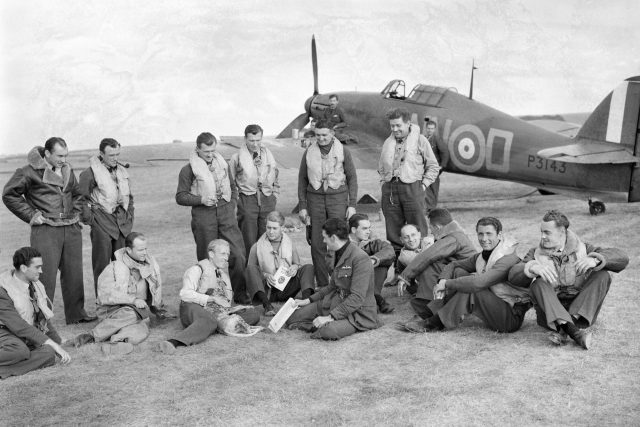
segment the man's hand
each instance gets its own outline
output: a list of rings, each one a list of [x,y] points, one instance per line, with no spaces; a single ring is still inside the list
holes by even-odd
[[[356,211],[355,207],[348,207],[346,211],[346,215],[345,215],[347,220],[353,215],[357,212]]]
[[[438,282],[434,287],[433,291],[434,299],[438,300],[444,298],[446,293],[446,279],[442,279],[438,281]]]
[[[135,304],[136,308],[143,309],[149,308],[146,302],[144,300],[136,298],[134,301],[134,306]]]
[[[298,307],[302,307],[307,305],[310,304],[310,298],[309,300],[308,298],[303,300],[295,299],[294,302],[295,306]]]
[[[287,271],[287,276],[292,277],[293,277],[297,274],[299,267],[297,264],[292,264]]]
[[[307,224],[308,213],[306,209],[301,209],[298,214],[300,220],[305,224]]]
[[[320,316],[316,317],[313,321],[313,326],[319,329],[325,325],[326,324],[334,320],[330,315],[326,316]]]
[[[398,276],[397,285],[397,295],[399,296],[403,296],[404,294],[404,292],[409,283],[405,279],[400,276]]]
[[[557,284],[558,277],[555,268],[549,265],[544,265],[540,263],[536,262],[530,267],[529,271],[533,274],[539,276],[550,284],[553,285]]]
[[[208,197],[202,196],[201,200],[203,205],[208,206],[212,206],[216,204],[216,199],[212,197]]]
[[[70,355],[58,344],[49,338],[44,344],[49,346],[52,347],[55,352],[60,356],[62,364],[66,364],[70,362],[71,360]]]
[[[266,280],[268,285],[273,287],[274,286],[276,285],[276,282],[273,275],[269,274],[265,274],[265,278]]]
[[[591,257],[586,257],[578,260],[575,265],[576,269],[576,272],[580,275],[584,274],[585,273],[590,269],[595,268],[598,264],[599,260],[595,258]]]
[[[39,210],[32,218],[30,222],[31,225],[42,225],[44,222],[44,217],[43,215]]]

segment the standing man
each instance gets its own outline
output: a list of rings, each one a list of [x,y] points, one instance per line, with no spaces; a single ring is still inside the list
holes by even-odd
[[[325,263],[326,248],[323,242],[322,233],[322,225],[330,218],[349,219],[355,212],[355,207],[357,199],[357,181],[356,170],[350,153],[334,136],[334,132],[326,120],[317,120],[315,131],[317,141],[309,146],[302,157],[299,173],[298,185],[299,215],[303,223],[311,223],[311,252],[312,260],[315,270],[316,284],[320,287],[327,286],[329,278],[329,272]]]
[[[399,276],[398,285],[398,295],[403,295],[404,289],[415,279],[417,286],[416,296],[410,300],[411,305],[415,312],[424,319],[433,315],[428,305],[434,298],[433,290],[445,266],[453,261],[467,258],[476,253],[474,246],[462,228],[446,209],[437,208],[429,212],[429,221],[434,234],[435,242],[425,250],[416,254]]]
[[[330,218],[322,227],[323,240],[331,253],[326,262],[331,265],[332,271],[330,284],[304,300],[296,300],[299,310],[295,311],[287,321],[289,328],[314,332],[310,337],[328,340],[337,340],[355,333],[379,327],[376,304],[374,296],[374,283],[373,266],[368,255],[349,240],[349,232],[347,222],[338,218]]]
[[[394,309],[381,295],[384,282],[387,276],[390,267],[395,260],[395,253],[393,247],[389,242],[379,239],[370,239],[371,235],[371,224],[366,214],[361,214],[355,213],[349,220],[350,240],[368,255],[374,268],[374,295],[379,312],[385,314],[391,313]]]
[[[441,151],[439,147],[440,139],[436,132],[436,123],[432,121],[428,121],[426,124],[426,137],[431,147],[437,161],[441,168],[435,181],[430,185],[426,191],[426,198],[425,198],[427,213],[428,211],[437,207],[438,198],[440,181],[440,176],[443,172],[442,167],[445,163],[444,159],[447,154],[445,151]]]
[[[90,342],[105,342],[101,347],[104,354],[127,354],[133,351],[135,345],[145,340],[149,334],[149,314],[154,313],[159,319],[171,319],[176,317],[168,314],[162,307],[162,283],[159,266],[154,258],[147,253],[147,239],[142,233],[132,232],[125,238],[125,247],[115,251],[115,260],[109,263],[100,275],[98,281],[98,301],[101,320],[89,333],[83,333],[75,337],[73,341],[74,346],[79,347]]]
[[[610,286],[612,278],[609,272],[620,272],[629,264],[629,257],[619,249],[597,247],[584,242],[572,231],[568,229],[570,224],[568,218],[559,211],[551,210],[543,216],[541,226],[541,239],[538,247],[530,249],[523,261],[512,268],[509,274],[509,282],[526,286],[530,283],[530,292],[536,312],[538,325],[553,331],[548,337],[556,345],[564,344],[567,340],[567,335],[576,343],[585,349],[590,348],[592,333],[584,329],[594,324]]]
[[[285,301],[296,296],[298,292],[302,289],[302,299],[308,298],[314,292],[314,268],[312,264],[301,265],[299,254],[293,242],[286,233],[283,233],[284,217],[280,212],[275,211],[268,214],[266,221],[266,231],[251,248],[247,264],[246,279],[248,294],[252,301],[256,300],[263,305],[265,316],[272,316],[277,313],[270,302],[279,301]],[[283,290],[277,289],[274,276],[280,267],[286,268],[286,275],[290,279]]]
[[[92,258],[92,264],[95,292],[97,297],[98,277],[114,257],[114,252],[124,247],[125,237],[131,232],[134,218],[134,202],[130,190],[128,171],[118,161],[121,149],[119,144],[115,139],[105,138],[100,143],[99,149],[100,155],[89,158],[90,167],[81,173],[79,180],[80,191],[84,196],[86,202],[83,206],[83,222],[91,226]]]
[[[182,168],[179,174],[179,180],[176,195],[176,201],[179,205],[192,207],[191,212],[192,216],[191,227],[197,247],[197,260],[208,259],[207,245],[214,239],[221,238],[229,242],[231,250],[231,256],[229,264],[229,273],[236,298],[238,302],[247,303],[245,280],[243,272],[246,264],[245,248],[241,232],[238,226],[235,212],[237,200],[237,188],[225,159],[216,150],[217,140],[210,132],[204,132],[197,137],[196,149],[190,156],[189,163]]]
[[[227,274],[230,252],[229,243],[221,239],[215,239],[208,244],[208,257],[186,270],[183,279],[183,284],[180,293],[180,320],[185,329],[177,333],[174,337],[159,344],[158,350],[166,354],[174,354],[177,347],[189,346],[200,343],[216,332],[219,324],[232,313],[237,313],[248,325],[256,325],[260,319],[260,314],[256,309],[243,307],[239,309],[233,305],[233,292],[229,276]]]
[[[337,139],[344,144],[349,143],[350,137],[341,131],[348,126],[344,118],[344,114],[339,106],[338,107],[339,101],[338,95],[333,94],[329,95],[329,105],[322,113],[322,119],[329,123],[330,128],[334,131],[336,139]]]
[[[252,246],[265,231],[266,217],[269,213],[275,210],[277,196],[279,192],[278,176],[279,172],[274,158],[270,150],[262,145],[263,130],[259,125],[253,124],[245,127],[245,144],[231,157],[229,165],[231,174],[238,188],[237,221],[243,237],[247,257]]]
[[[381,205],[385,219],[387,238],[398,252],[403,244],[400,237],[400,229],[406,224],[416,224],[422,235],[428,235],[428,226],[424,215],[426,211],[425,200],[425,193],[429,186],[437,179],[440,168],[430,145],[425,136],[420,134],[419,126],[411,123],[411,113],[403,108],[392,109],[387,114],[392,133],[383,144],[378,169],[382,185],[382,198]]]
[[[54,365],[57,353],[60,357],[62,364],[70,362],[70,356],[60,345],[61,339],[51,323],[53,315],[44,287],[39,280],[42,269],[43,261],[39,251],[31,247],[22,247],[13,254],[13,269],[0,274],[0,379],[24,374],[33,370]]]
[[[64,303],[66,324],[95,321],[97,317],[88,315],[84,308],[84,290],[82,260],[82,235],[79,220],[82,198],[75,175],[66,160],[68,153],[67,144],[62,138],[52,137],[46,141],[44,147],[35,147],[28,154],[29,164],[17,170],[4,187],[3,194],[3,202],[12,213],[31,226],[30,244],[42,254],[43,266],[42,280],[50,300],[54,300],[57,272],[59,268],[62,295]]]
[[[476,229],[478,241],[483,251],[468,258],[451,262],[444,268],[434,289],[435,300],[428,306],[434,314],[430,318],[411,321],[403,326],[411,332],[426,332],[456,328],[468,314],[475,314],[491,329],[498,332],[514,332],[521,328],[526,312],[532,307],[527,289],[515,286],[507,281],[509,270],[521,260],[515,253],[517,243],[503,237],[501,221],[493,217],[484,217],[477,222]]]

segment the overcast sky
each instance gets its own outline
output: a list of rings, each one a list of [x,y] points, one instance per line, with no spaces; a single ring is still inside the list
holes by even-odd
[[[240,135],[247,123],[259,122],[268,134],[275,135],[300,113],[313,88],[310,55],[310,36],[315,33],[318,45],[320,91],[380,91],[391,78],[405,79],[408,89],[419,82],[456,88],[467,94],[471,59],[477,60],[474,99],[511,114],[589,112],[623,79],[640,74],[640,5],[637,0],[591,1],[544,0],[520,1],[365,1],[237,0],[231,1],[3,0],[0,4],[2,14],[0,124],[0,154],[24,152],[52,136],[63,136],[73,149],[96,147],[102,137],[114,137],[124,145],[169,142],[175,139],[192,141],[202,130],[221,135]]]

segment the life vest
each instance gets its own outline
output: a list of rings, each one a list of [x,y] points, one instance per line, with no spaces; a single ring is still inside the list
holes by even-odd
[[[236,183],[240,191],[245,194],[254,194],[260,187],[264,196],[270,196],[273,192],[273,187],[274,183],[277,179],[278,171],[275,160],[271,152],[265,147],[260,147],[259,150],[261,162],[261,166],[256,166],[252,155],[248,150],[246,146],[242,146],[239,150],[238,154],[238,161],[243,171],[235,177]]]
[[[129,177],[126,169],[119,165],[116,166],[115,173],[115,179],[101,160],[96,156],[90,157],[90,165],[97,185],[93,190],[90,197],[92,203],[97,204],[107,213],[113,213],[119,205],[128,210],[130,194]]]
[[[191,194],[207,198],[219,199],[218,194],[218,186],[220,186],[221,193],[220,197],[228,202],[231,200],[231,190],[229,178],[227,171],[228,166],[221,154],[214,152],[214,157],[212,162],[215,172],[210,171],[206,162],[194,151],[191,153],[189,161],[193,172],[196,178],[193,182],[190,190]]]
[[[419,126],[411,124],[410,131],[406,138],[404,152],[402,156],[399,168],[395,172],[393,166],[397,143],[393,134],[388,137],[383,144],[379,164],[378,172],[383,182],[389,182],[395,175],[404,183],[410,184],[417,181],[421,181],[423,177],[425,169],[423,154],[420,147],[420,138],[426,138],[420,134]]]
[[[12,269],[5,272],[0,275],[0,287],[4,288],[9,296],[13,301],[16,310],[22,319],[30,325],[35,326],[34,323],[34,308],[30,300],[28,293],[25,295],[23,288],[25,284],[21,283],[14,275],[16,270]],[[44,316],[47,321],[53,317],[53,312],[47,303],[52,305],[46,294],[43,284],[39,281],[31,283],[34,285],[36,304]]]
[[[307,172],[308,179],[313,189],[317,191],[322,187],[325,192],[327,188],[337,189],[346,184],[346,176],[344,172],[344,151],[341,142],[334,137],[330,151],[326,156],[323,156],[317,142],[313,142],[309,147],[306,154]]]
[[[224,269],[217,269],[219,273],[219,278],[216,273],[216,269],[210,260],[205,259],[198,262],[197,265],[201,268],[202,272],[198,284],[197,292],[204,294],[210,289],[213,289],[213,294],[224,300],[224,304],[219,304],[223,308],[227,308],[231,307],[233,300],[233,292],[229,276]]]
[[[476,258],[476,273],[483,273],[492,268],[499,259],[514,252],[517,245],[516,241],[502,239],[493,251],[486,262],[481,255]],[[507,282],[500,282],[490,287],[490,290],[498,297],[505,301],[511,306],[519,302],[526,302],[530,300],[528,292],[525,288],[517,287]]]
[[[539,246],[535,249],[534,254],[535,260],[542,264],[551,266],[556,270],[558,278],[557,285],[559,287],[570,288],[566,290],[571,293],[577,293],[590,273],[588,270],[585,274],[578,275],[576,269],[576,261],[587,257],[586,246],[573,231],[567,230],[565,247],[559,257],[553,256],[552,250],[544,249]]]
[[[265,232],[256,243],[256,251],[259,265],[262,272],[269,274],[274,274],[281,263],[285,262],[288,268],[292,263],[293,245],[291,240],[287,234],[283,233],[281,242],[277,253],[275,253],[272,245]]]

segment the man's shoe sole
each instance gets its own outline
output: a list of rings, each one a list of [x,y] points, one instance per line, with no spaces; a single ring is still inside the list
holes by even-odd
[[[163,341],[158,344],[157,349],[160,352],[164,354],[171,355],[175,353],[176,352],[176,348],[174,345],[167,341]]]

